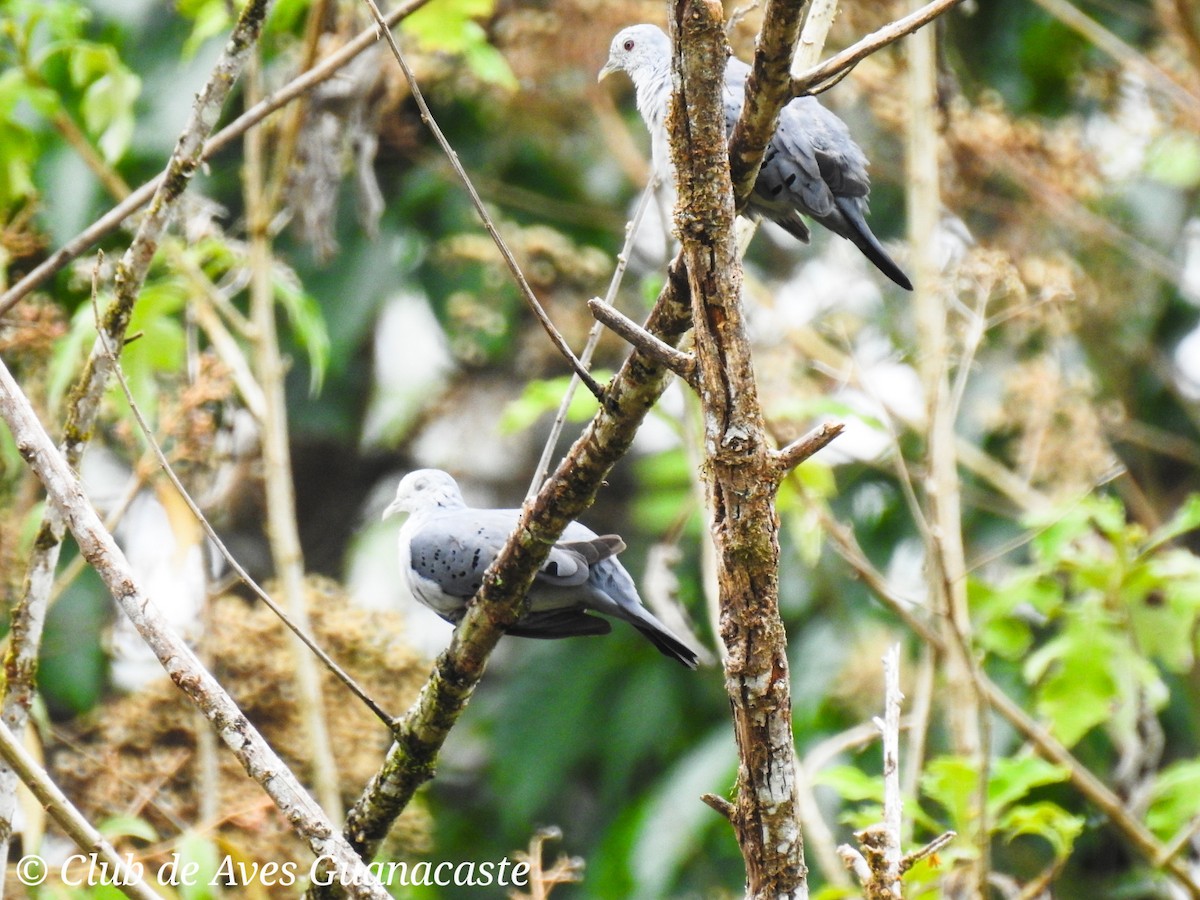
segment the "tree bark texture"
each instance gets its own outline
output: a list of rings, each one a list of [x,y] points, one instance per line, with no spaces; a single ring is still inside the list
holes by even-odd
[[[747,897],[758,899],[808,897],[791,722],[790,686],[784,629],[778,611],[778,523],[774,495],[781,475],[766,439],[741,306],[742,273],[734,235],[734,206],[721,92],[727,55],[721,6],[713,0],[683,0],[674,6],[671,25],[675,51],[676,91],[668,126],[679,191],[676,223],[689,273],[699,388],[703,408],[706,480],[718,569],[721,636],[726,649],[725,676],[739,754],[737,797],[729,812],[747,868]]]

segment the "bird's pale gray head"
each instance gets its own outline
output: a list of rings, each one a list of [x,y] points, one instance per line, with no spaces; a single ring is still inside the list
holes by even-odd
[[[454,478],[444,471],[433,469],[419,469],[408,474],[400,481],[394,500],[383,512],[383,520],[398,512],[412,513],[421,510],[439,507],[446,508],[461,507],[465,505],[461,492]]]
[[[599,80],[616,71],[624,71],[637,82],[640,74],[669,66],[670,52],[670,40],[659,27],[648,24],[639,24],[622,29],[612,40],[608,60],[599,73]]]

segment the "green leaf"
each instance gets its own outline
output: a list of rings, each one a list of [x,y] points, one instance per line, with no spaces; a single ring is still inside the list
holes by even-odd
[[[198,866],[195,877],[186,882],[180,880],[179,891],[184,900],[208,900],[215,895],[211,885],[216,879],[222,856],[216,842],[211,836],[189,830],[182,834],[176,846],[179,857],[179,870],[183,871],[190,863]]]
[[[183,45],[182,54],[184,59],[191,59],[208,40],[230,29],[232,24],[228,3],[224,0],[178,0],[176,7],[180,14],[193,22],[192,30]]]
[[[133,837],[150,843],[157,842],[161,837],[151,823],[142,818],[130,815],[111,817],[98,825],[99,832],[111,842],[123,837]]]
[[[277,267],[273,283],[276,298],[285,311],[293,334],[299,344],[305,349],[310,367],[310,394],[315,395],[320,393],[328,366],[330,351],[330,338],[320,306],[312,295],[304,291],[292,273],[281,272]]]
[[[416,38],[423,49],[459,55],[481,81],[514,90],[519,84],[503,56],[488,42],[485,30],[474,20],[489,17],[493,11],[493,0],[435,0],[407,17],[402,24],[404,31]]]
[[[1070,774],[1066,768],[1055,765],[1035,756],[998,759],[991,764],[988,787],[989,816],[995,816],[1027,795],[1034,788],[1067,780]]]
[[[1143,549],[1143,553],[1148,553],[1177,538],[1200,527],[1200,494],[1192,494],[1181,504],[1171,519],[1153,531],[1146,545]]]
[[[881,776],[873,776],[856,767],[848,765],[835,765],[824,768],[811,779],[815,785],[823,785],[832,789],[844,800],[850,802],[873,801],[882,804],[883,796],[883,782]]]
[[[1171,187],[1188,190],[1200,185],[1200,143],[1193,134],[1181,131],[1172,131],[1163,135],[1151,146],[1146,165],[1146,175]]]
[[[1151,792],[1146,818],[1146,824],[1161,840],[1170,840],[1183,828],[1189,825],[1200,812],[1200,760],[1183,760],[1169,765],[1158,773]]]
[[[1056,804],[1048,801],[1042,801],[1016,806],[1003,815],[995,827],[1010,841],[1019,835],[1033,835],[1045,839],[1051,846],[1058,861],[1065,860],[1072,852],[1075,841],[1082,832],[1086,821],[1083,817],[1071,814]]]
[[[557,410],[571,380],[570,376],[533,380],[527,383],[520,396],[507,404],[501,414],[498,426],[502,434],[514,434],[530,428],[544,415]],[[573,423],[589,420],[598,409],[598,402],[585,387],[577,386],[568,409],[567,419]],[[595,376],[601,383],[610,376],[606,373],[596,372]]]
[[[83,95],[82,107],[85,124],[89,132],[97,137],[97,144],[105,160],[111,163],[120,159],[128,148],[133,134],[135,121],[134,106],[141,89],[141,79],[121,67],[100,77],[90,84]]]
[[[952,828],[962,833],[969,833],[967,828],[972,820],[971,812],[978,790],[978,771],[966,758],[955,756],[943,756],[931,760],[921,778],[921,792],[934,800],[946,810]]]
[[[1200,618],[1200,559],[1182,548],[1159,553],[1136,568],[1136,577],[1130,579],[1128,592],[1123,592],[1136,642],[1143,654],[1158,661],[1168,670],[1180,674],[1191,671],[1194,662],[1197,623]]]
[[[922,777],[921,788],[923,793],[940,804],[950,815],[952,828],[965,834],[975,817],[973,811],[978,804],[979,774],[974,763],[960,756],[942,756],[931,761]],[[1067,770],[1031,756],[993,760],[989,768],[986,796],[988,818],[994,821],[1036,787],[1065,781],[1068,776]]]

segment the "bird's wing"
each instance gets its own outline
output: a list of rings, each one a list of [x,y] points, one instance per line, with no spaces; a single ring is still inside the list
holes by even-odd
[[[586,614],[582,609],[559,608],[541,611],[531,611],[525,614],[515,626],[509,628],[507,633],[516,636],[547,639],[586,635],[597,635],[608,634],[611,630],[611,625],[607,620]]]
[[[412,533],[410,543],[410,565],[420,579],[436,584],[443,593],[455,597],[469,598],[479,590],[484,575],[515,527],[519,510],[488,510],[462,509],[444,511],[427,517]],[[565,539],[553,547],[535,578],[535,584],[558,588],[579,587],[587,582],[591,566],[620,552],[625,548],[624,542],[615,535],[598,536],[582,525],[571,523],[564,534]]]
[[[838,116],[821,105],[814,97],[793,100],[786,109],[794,111],[797,120],[808,137],[813,149],[822,177],[835,196],[842,197],[867,197],[870,189],[867,158],[851,136],[848,128]]]

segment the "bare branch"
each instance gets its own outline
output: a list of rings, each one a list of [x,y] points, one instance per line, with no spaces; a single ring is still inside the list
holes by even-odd
[[[900,644],[895,644],[884,654],[883,661],[885,692],[885,713],[881,725],[883,744],[883,769],[884,789],[883,822],[885,827],[882,846],[882,868],[879,873],[885,890],[899,900],[903,895],[900,884],[901,840],[903,805],[900,781],[899,745],[900,715],[903,696],[900,687]]]
[[[465,188],[486,230],[496,245],[524,299],[554,345],[568,362],[576,375],[602,404],[606,402],[605,392],[575,355],[547,314],[528,283],[514,255],[501,236],[477,191],[454,151],[435,120],[420,90],[412,71],[374,0],[366,0],[384,38],[405,75],[422,119],[447,157],[454,171]]]
[[[947,831],[917,850],[906,854],[899,864],[899,870],[901,874],[906,872],[919,861],[938,852],[958,836],[955,831]]]
[[[814,455],[829,444],[843,432],[845,427],[843,423],[826,423],[817,428],[776,452],[774,456],[775,465],[781,475],[785,474]]]
[[[888,45],[916,31],[956,5],[963,0],[933,0],[925,6],[881,28],[823,62],[794,77],[791,82],[791,92],[794,97],[819,92],[826,83],[840,76],[867,57]]]
[[[794,749],[786,640],[778,606],[778,524],[774,504],[778,480],[766,436],[741,303],[742,273],[734,227],[735,211],[722,99],[726,58],[721,5],[713,0],[677,0],[670,12],[677,89],[666,122],[679,195],[678,228],[691,286],[697,381],[704,419],[704,468],[717,566],[721,636],[726,649],[725,674],[739,756],[736,799],[732,823],[746,867],[748,898],[800,897],[807,893],[807,870],[799,821],[800,801]]]
[[[732,824],[735,822],[736,812],[736,806],[726,799],[718,795],[711,793],[703,793],[700,798],[703,802],[727,820]]]
[[[695,382],[696,362],[693,356],[681,351],[662,341],[611,306],[596,297],[588,301],[588,307],[596,319],[646,355],[672,371],[691,384]]]

